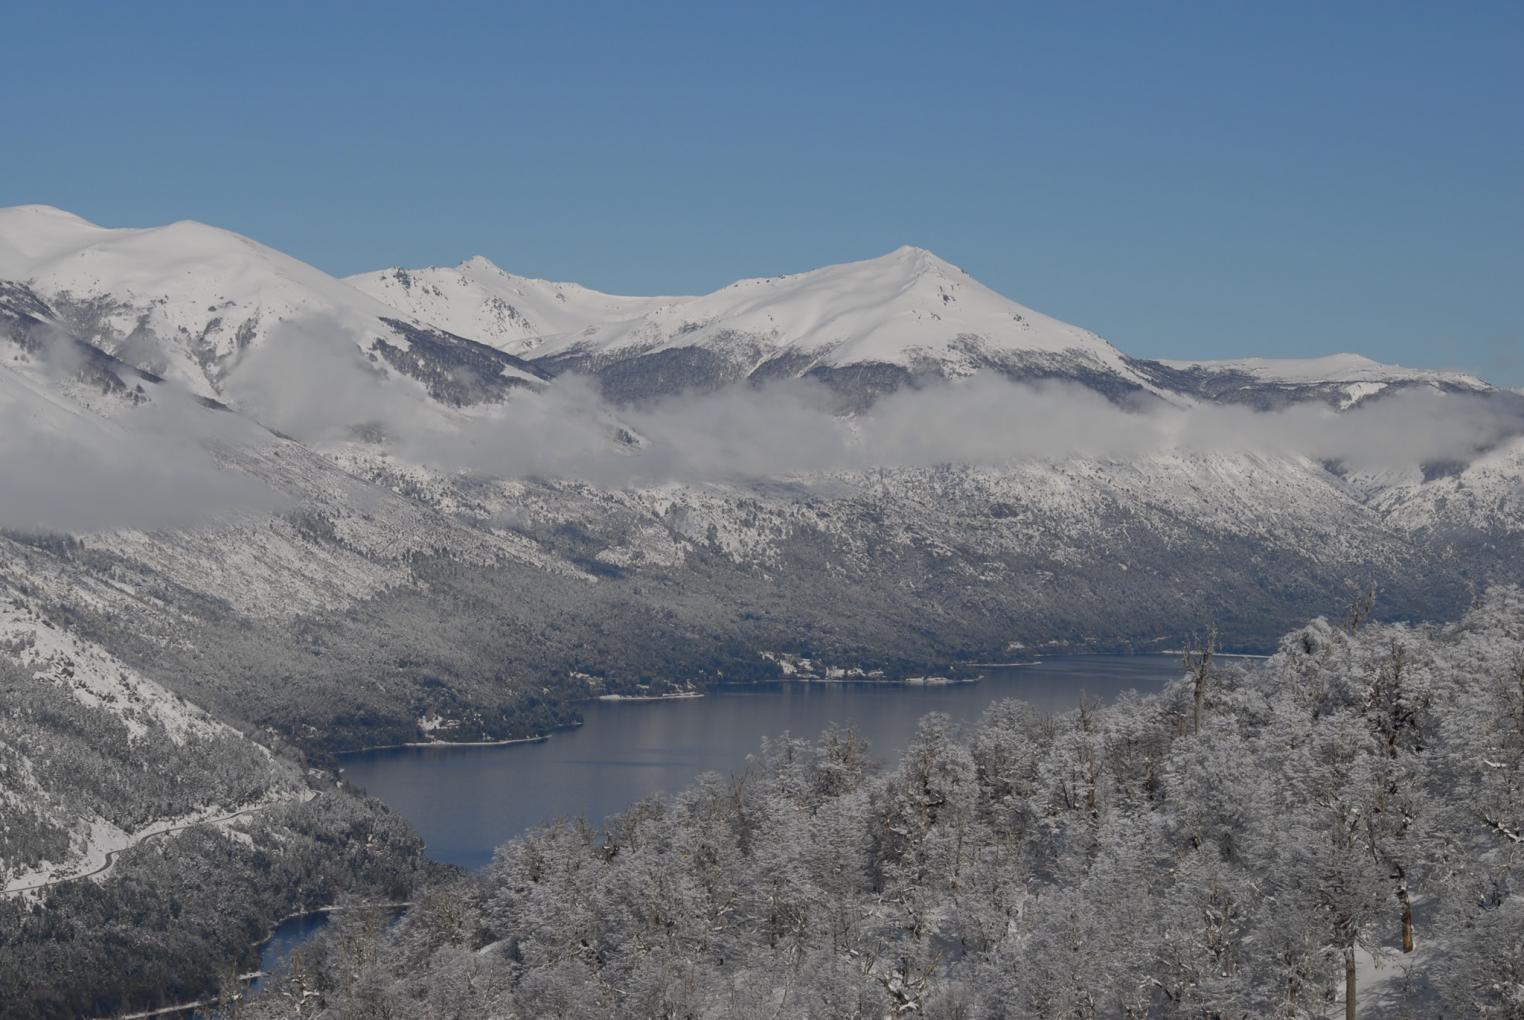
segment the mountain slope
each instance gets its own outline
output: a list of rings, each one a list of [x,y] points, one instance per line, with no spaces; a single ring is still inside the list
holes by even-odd
[[[27,890],[0,900],[0,985],[15,1015],[96,1015],[157,1006],[169,972],[187,977],[177,994],[198,995],[275,919],[352,889],[390,900],[409,898],[419,846],[399,825],[296,763],[290,744],[321,766],[333,751],[402,742],[520,738],[574,722],[583,697],[779,677],[777,651],[904,676],[1033,649],[1157,650],[1214,621],[1226,646],[1261,646],[1310,613],[1342,613],[1356,587],[1377,586],[1382,617],[1437,618],[1463,609],[1479,585],[1524,573],[1524,457],[1518,436],[1470,449],[1455,464],[1343,465],[1291,449],[1219,442],[1042,456],[928,458],[749,473],[738,464],[792,406],[744,383],[777,377],[819,380],[852,412],[895,390],[873,413],[811,419],[785,433],[796,447],[821,442],[818,425],[864,430],[889,409],[911,430],[1016,432],[1026,419],[932,414],[987,384],[934,385],[969,373],[1078,383],[1115,400],[1057,387],[1032,432],[1150,424],[1133,403],[1169,402],[1171,419],[1209,410],[1208,424],[1263,416],[1189,404],[1323,401],[1356,416],[1413,386],[1437,392],[1433,421],[1484,399],[1514,409],[1524,398],[1364,364],[1194,366],[1130,360],[1096,337],[1009,303],[923,251],[729,288],[698,299],[614,299],[467,264],[448,282],[381,284],[397,308],[245,239],[198,225],[111,232],[47,208],[0,213],[0,480],[0,620],[0,885]],[[623,409],[635,436],[581,386],[541,379],[571,369],[590,373],[622,401],[713,391],[665,416]],[[92,980],[58,982],[62,960],[114,981],[124,957],[141,963],[142,980],[95,1004]],[[666,427],[711,440],[720,471],[688,471]],[[578,472],[587,448],[653,465],[645,472]],[[146,839],[165,828],[258,805],[234,823]],[[211,931],[220,949],[193,966],[177,937]],[[121,863],[91,879],[30,887],[95,869],[110,855]],[[994,384],[996,401],[1036,400],[1031,389]],[[526,363],[481,339],[536,355]]]
[[[1131,367],[1121,353],[1100,338],[1008,300],[926,250],[905,246],[882,257],[788,276],[744,280],[702,297],[664,303],[633,319],[590,326],[577,333],[548,338],[533,350],[534,362],[552,372],[572,370],[597,374],[609,396],[626,403],[687,390],[706,390],[743,379],[809,378],[825,383],[850,407],[864,407],[880,394],[908,385],[990,371],[1021,381],[1058,380],[1078,382],[1112,396],[1163,391]]]
[[[1408,369],[1349,354],[1310,359],[1249,358],[1219,361],[1153,361],[1126,356],[1097,336],[1009,300],[926,250],[905,246],[881,257],[787,276],[744,280],[699,297],[625,297],[602,294],[581,286],[512,276],[478,256],[452,268],[394,269],[349,278],[349,282],[408,316],[530,359],[550,373],[579,372],[597,376],[607,396],[627,404],[737,383],[799,377],[820,381],[836,392],[846,410],[862,409],[884,393],[979,372],[992,372],[1016,381],[1073,381],[1116,399],[1154,396],[1181,406],[1201,401],[1274,408],[1314,399],[1343,409],[1370,397],[1420,386],[1451,392],[1494,393],[1486,383],[1463,373]]]
[[[562,283],[512,275],[479,255],[452,267],[433,267],[413,270],[394,268],[348,277],[345,282],[415,319],[491,345],[512,354],[527,357],[547,336],[577,332],[590,326],[636,318],[659,306],[690,300],[684,298],[615,296],[600,293],[574,283]]]
[[[508,354],[401,316],[397,310],[304,263],[231,232],[189,221],[148,229],[107,229],[48,206],[0,208],[0,279],[23,285],[44,301],[70,331],[132,366],[170,378],[202,396],[221,396],[250,352],[279,339],[298,345],[334,338],[352,344],[373,363],[422,384],[432,399],[452,407],[500,399],[511,389],[539,384],[544,375]]]
[[[1376,582],[1390,615],[1441,616],[1465,602],[1471,582],[1524,568],[1520,461],[1506,444],[1453,467],[1355,475],[1307,455],[1216,445],[1115,455],[1034,456],[978,467],[936,459],[750,478],[742,472],[660,472],[667,449],[624,437],[561,387],[531,388],[494,407],[457,406],[393,364],[385,350],[455,344],[475,357],[507,358],[243,240],[209,229],[109,232],[50,210],[29,209],[0,218],[6,271],[31,274],[0,289],[0,466],[34,484],[0,490],[0,588],[149,678],[221,717],[250,721],[314,750],[421,739],[420,718],[447,718],[452,736],[520,735],[572,718],[574,699],[596,690],[767,674],[763,651],[809,647],[837,659],[913,666],[1000,654],[1007,642],[1149,648],[1213,617],[1233,642],[1255,644],[1310,612],[1338,610],[1354,583]],[[605,387],[639,397],[779,376],[822,379],[852,408],[887,388],[903,388],[908,428],[924,425],[937,380],[976,371],[1023,379],[1064,378],[1114,397],[1153,394],[1175,404],[1198,401],[1187,367],[1129,360],[1100,339],[1009,303],[923,251],[903,249],[883,258],[774,280],[745,281],[699,299],[657,300],[637,317],[543,340],[537,364],[599,373]],[[245,398],[260,354],[285,342],[296,354],[267,379],[297,413],[344,404],[349,376],[318,354],[322,339],[263,332],[191,388],[123,360],[119,334],[82,320],[64,265],[108,265],[93,301],[109,309],[145,301],[155,329],[236,281],[238,308],[334,308],[372,335],[366,352],[393,383],[366,396],[387,427],[359,433],[275,433]],[[595,422],[582,439],[657,464],[627,483],[581,481],[566,424],[579,414]],[[718,445],[754,440],[749,424],[779,410],[745,388],[715,392],[701,416],[668,418],[696,431],[741,421]],[[1251,390],[1369,381],[1383,369],[1345,365],[1231,369]],[[1082,393],[1069,428],[1112,406]],[[584,295],[567,314],[601,314],[600,297]]]
[[[1301,401],[1318,400],[1345,409],[1372,397],[1418,387],[1453,393],[1493,394],[1495,389],[1479,379],[1461,372],[1415,369],[1378,362],[1360,355],[1346,353],[1306,359],[1250,358],[1196,361],[1164,361],[1138,364],[1139,369],[1162,385],[1200,398],[1225,403],[1241,403],[1263,408],[1282,407]]]

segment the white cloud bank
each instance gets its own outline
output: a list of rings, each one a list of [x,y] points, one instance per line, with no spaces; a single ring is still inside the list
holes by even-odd
[[[832,395],[816,383],[790,381],[677,397],[638,410],[609,407],[588,378],[560,377],[538,392],[521,391],[502,404],[457,412],[429,400],[420,385],[384,372],[337,323],[316,319],[287,324],[249,354],[226,381],[226,397],[259,422],[309,443],[380,435],[397,457],[436,468],[494,476],[578,479],[608,487],[753,478],[951,463],[990,465],[1039,460],[1124,460],[1160,454],[1253,453],[1336,462],[1349,471],[1390,471],[1468,459],[1510,436],[1524,434],[1524,401],[1415,388],[1368,400],[1344,413],[1317,402],[1269,412],[1220,405],[1120,407],[1076,385],[1021,385],[988,375],[889,395],[850,419],[834,415]],[[252,478],[220,467],[207,448],[238,441],[238,418],[209,411],[167,386],[155,387],[153,402],[109,423],[91,416],[55,415],[41,428],[37,401],[14,389],[0,395],[0,526],[76,531],[118,527],[171,528],[192,525],[224,514],[274,509],[282,499]]]
[[[589,379],[562,376],[537,393],[520,392],[501,405],[460,416],[441,411],[414,383],[386,375],[335,324],[318,321],[291,325],[255,353],[229,382],[229,395],[263,422],[306,441],[344,438],[363,424],[386,434],[400,457],[438,468],[509,477],[561,477],[614,486],[956,463],[991,465],[1045,459],[1126,459],[1162,453],[1257,453],[1336,462],[1351,471],[1385,471],[1466,459],[1524,428],[1519,402],[1417,387],[1367,401],[1346,412],[1313,402],[1269,412],[1222,405],[1121,407],[1076,384],[1023,385],[987,375],[885,396],[864,413],[847,419],[833,415],[831,395],[816,383],[793,380],[678,397],[638,409],[608,407]],[[622,426],[641,438],[639,449],[612,439]]]

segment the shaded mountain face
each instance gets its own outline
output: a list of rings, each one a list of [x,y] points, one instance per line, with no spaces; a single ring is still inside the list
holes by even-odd
[[[1435,431],[1483,405],[1489,422],[1519,415],[1518,400],[1465,376],[1411,371],[1346,357],[1316,362],[1161,363],[1129,358],[1099,338],[1009,302],[923,250],[729,287],[705,297],[626,299],[511,276],[479,263],[344,283],[244,239],[195,224],[144,231],[104,230],[50,209],[0,211],[0,472],[31,484],[0,489],[0,602],[26,606],[26,627],[51,626],[221,717],[245,720],[315,750],[422,738],[421,719],[447,719],[458,738],[516,736],[567,720],[586,694],[770,674],[765,652],[802,651],[831,662],[904,669],[1008,655],[1012,647],[1158,649],[1215,619],[1230,643],[1264,643],[1311,614],[1342,612],[1356,588],[1376,584],[1385,616],[1454,616],[1478,584],[1524,574],[1524,441],[1513,431],[1465,432],[1450,463],[1341,465],[1297,447],[1215,443],[959,460],[956,445],[896,463],[822,462],[807,470],[647,472],[612,481],[576,471],[585,452],[619,464],[662,454],[652,422],[711,441],[709,464],[743,458],[754,433],[797,413],[759,383],[814,379],[852,416],[812,418],[783,438],[793,446],[819,445],[815,426],[858,430],[894,411],[912,432],[936,406],[958,408],[983,380],[1070,382],[1079,388],[994,390],[995,403],[1048,400],[1044,429],[1079,431],[1104,410],[1127,428],[1151,423],[1138,406],[1239,415],[1313,403],[1333,426],[1374,430],[1363,415],[1425,392]],[[585,406],[564,373],[587,373],[624,407]],[[988,434],[1007,418],[951,424]]]

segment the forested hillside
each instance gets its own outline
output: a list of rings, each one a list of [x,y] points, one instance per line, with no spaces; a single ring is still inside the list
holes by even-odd
[[[275,805],[222,826],[202,825],[124,848],[105,877],[57,883],[32,896],[0,896],[0,1017],[4,1020],[66,1020],[154,1009],[242,988],[238,977],[258,968],[259,944],[286,915],[330,905],[347,895],[378,903],[406,898],[431,865],[422,858],[422,842],[402,820],[376,804],[332,788],[309,800]]]
[[[878,769],[854,733],[831,730],[814,743],[783,737],[766,743],[744,774],[708,777],[678,797],[640,803],[605,826],[559,823],[501,848],[489,872],[433,888],[394,930],[350,915],[241,1016],[399,1017],[1320,1017],[1342,1011],[1346,994],[1356,996],[1361,1016],[1524,1016],[1524,590],[1494,588],[1458,624],[1418,628],[1362,622],[1363,605],[1346,621],[1317,620],[1289,635],[1265,663],[1226,662],[1197,648],[1180,680],[1161,694],[1048,718],[1016,700],[998,704],[966,731],[929,715],[903,757]]]
[[[332,776],[304,768],[298,754],[262,733],[262,742],[215,718],[77,634],[40,616],[23,598],[0,603],[0,1018],[7,1020],[101,1016],[177,1003],[238,986],[235,977],[258,964],[257,944],[281,917],[353,894],[376,900],[405,898],[426,868],[420,840],[401,818],[339,786]]]

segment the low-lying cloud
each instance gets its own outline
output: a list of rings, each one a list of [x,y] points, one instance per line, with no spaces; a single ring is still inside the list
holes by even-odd
[[[767,475],[820,470],[926,466],[949,463],[988,465],[1078,458],[1113,461],[1168,454],[1242,453],[1305,457],[1364,472],[1395,471],[1436,462],[1468,460],[1507,436],[1524,432],[1524,417],[1496,400],[1424,389],[1406,390],[1341,413],[1322,403],[1306,403],[1271,412],[1221,405],[1120,407],[1093,391],[1076,385],[1024,385],[998,378],[982,377],[887,395],[865,413],[849,419],[832,416],[826,396],[805,384],[791,383],[674,401],[628,418],[651,442],[656,476]]]
[[[208,441],[237,440],[237,420],[204,407],[168,386],[155,387],[150,403],[124,410],[112,421],[72,413],[37,397],[11,377],[0,379],[0,527],[18,530],[79,533],[124,528],[171,529],[203,524],[232,515],[267,511],[285,504],[281,496],[249,475],[223,467],[209,451]],[[67,363],[49,366],[69,370]]]
[[[333,320],[313,318],[286,323],[242,361],[225,381],[226,398],[261,423],[308,443],[377,438],[400,459],[444,470],[500,477],[574,479],[608,487],[758,478],[945,464],[990,465],[1079,458],[1113,461],[1160,455],[1232,453],[1306,457],[1358,472],[1395,471],[1438,462],[1464,461],[1524,428],[1519,401],[1409,387],[1342,412],[1315,401],[1270,412],[1220,405],[1177,407],[1157,401],[1125,408],[1080,385],[1020,385],[996,376],[979,376],[887,395],[862,414],[838,415],[834,395],[818,383],[798,379],[682,396],[636,409],[604,403],[594,380],[564,375],[537,391],[520,390],[504,403],[454,410],[429,399],[420,383],[391,374],[362,350],[355,335]],[[218,470],[195,439],[207,415],[177,416],[162,408],[140,437],[81,443],[37,437],[0,447],[0,468],[29,484],[8,486],[0,505],[0,524],[22,518],[64,529],[111,516],[114,526],[173,526],[232,504],[259,502],[248,481]],[[109,512],[96,512],[99,493],[108,493]]]
[[[1437,462],[1464,462],[1509,437],[1524,434],[1524,400],[1408,387],[1342,412],[1315,401],[1271,412],[1221,405],[1178,407],[1157,401],[1124,408],[1077,384],[1025,385],[986,375],[886,395],[862,414],[838,415],[834,394],[816,382],[794,380],[681,396],[637,409],[610,406],[591,379],[563,375],[537,391],[521,390],[501,404],[456,409],[440,406],[416,382],[390,374],[365,354],[352,333],[330,319],[289,322],[243,360],[226,381],[225,394],[243,413],[304,442],[377,441],[403,461],[493,477],[574,479],[605,487],[752,479],[946,464],[995,465],[1050,460],[1124,461],[1149,456],[1216,453],[1306,457],[1357,472],[1399,471]],[[151,402],[107,420],[66,412],[10,377],[0,400],[0,526],[61,531],[186,527],[233,514],[279,508],[284,498],[250,476],[224,468],[210,450],[235,446],[255,435],[241,416],[212,412],[169,384],[153,387]],[[57,381],[78,371],[70,349],[49,353],[47,369]]]
[[[357,428],[394,426],[403,431],[438,423],[416,385],[393,377],[363,354],[353,334],[332,317],[315,315],[286,320],[273,329],[263,343],[247,352],[223,383],[223,394],[228,400],[264,424],[306,442],[345,438]]]
[[[1404,389],[1341,412],[1317,401],[1272,411],[1208,404],[1184,407],[1153,401],[1127,409],[1078,384],[1016,384],[1000,377],[979,376],[884,396],[867,411],[847,418],[835,413],[833,395],[817,382],[794,380],[681,396],[641,408],[615,408],[603,402],[594,380],[561,376],[538,392],[521,391],[502,404],[455,413],[428,400],[419,384],[387,374],[363,355],[354,336],[332,321],[312,320],[287,324],[240,366],[228,383],[228,395],[266,424],[310,442],[346,438],[361,428],[385,437],[400,458],[442,469],[498,476],[578,479],[607,487],[956,463],[979,465],[1076,458],[1123,460],[1163,454],[1252,453],[1336,462],[1348,471],[1390,471],[1469,459],[1508,436],[1524,432],[1519,403],[1422,387]]]

